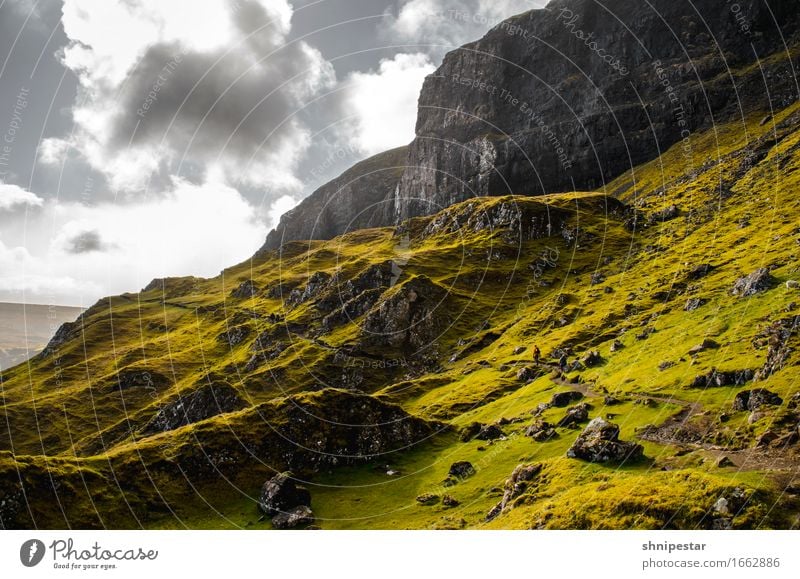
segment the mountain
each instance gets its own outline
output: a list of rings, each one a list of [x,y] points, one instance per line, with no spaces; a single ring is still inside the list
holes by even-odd
[[[0,303],[0,370],[5,369],[21,363],[42,350],[61,324],[74,320],[84,309],[76,307],[52,306],[36,304]]]
[[[337,178],[316,190],[293,209],[282,216],[277,227],[269,233],[262,251],[276,249],[288,241],[315,239],[329,239],[351,231],[384,225],[391,221],[388,199],[392,199],[405,165],[406,147],[400,147],[374,156],[358,163]]]
[[[797,2],[752,0],[735,3],[721,11],[718,0],[683,1],[665,0],[621,0],[606,8],[593,0],[560,0],[502,22],[477,41],[448,53],[440,67],[426,79],[419,98],[416,137],[409,147],[381,154],[357,166],[323,187],[294,209],[268,238],[264,249],[277,249],[283,240],[327,239],[357,228],[394,225],[409,217],[431,214],[470,197],[512,194],[534,195],[607,187],[610,181],[631,168],[650,160],[695,132],[708,130],[716,123],[740,120],[754,107],[782,109],[797,98],[797,59],[786,50],[796,42],[798,19]],[[705,159],[687,150],[687,163],[702,164]]]
[[[595,189],[515,196],[501,190],[459,201],[394,225],[350,230],[332,239],[296,240],[268,249],[212,278],[156,279],[139,293],[105,298],[58,331],[41,355],[3,373],[0,418],[0,525],[4,528],[382,528],[711,529],[800,528],[800,398],[795,377],[800,358],[800,272],[797,266],[800,206],[800,105],[794,95],[778,102],[761,93],[742,98],[739,114],[703,126]],[[787,36],[787,46],[754,65],[772,78],[796,62],[800,44]],[[745,79],[755,68],[744,65],[721,75]],[[692,22],[692,4],[676,3],[688,20]],[[618,45],[633,54],[635,39]],[[718,9],[714,21],[729,18]]]

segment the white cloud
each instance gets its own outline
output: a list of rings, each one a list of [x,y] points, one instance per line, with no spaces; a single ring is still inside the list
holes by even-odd
[[[409,54],[399,53],[392,58],[382,60],[377,71],[352,73],[347,81],[343,103],[345,114],[352,116],[352,120],[347,123],[351,144],[365,154],[373,154],[408,143],[413,139],[419,93],[425,77],[434,71],[435,67],[427,55],[420,53]]]
[[[269,220],[269,230],[274,229],[279,223],[281,216],[296,206],[299,201],[295,198],[289,195],[285,195],[273,201],[267,213]]]
[[[388,32],[391,37],[406,41],[417,42],[431,42],[442,46],[430,48],[433,54],[439,56],[468,42],[479,39],[491,28],[505,19],[528,10],[544,6],[548,0],[408,0],[401,7],[396,17],[390,21]]]
[[[43,199],[35,194],[25,190],[16,185],[10,184],[6,184],[0,181],[0,211],[5,211],[18,208],[19,206],[40,207],[43,203]]]
[[[62,50],[61,62],[79,77],[80,89],[71,112],[77,128],[70,138],[45,140],[40,151],[42,163],[59,164],[70,149],[77,151],[94,169],[105,174],[113,188],[125,190],[159,189],[175,174],[212,175],[230,184],[241,183],[292,192],[302,187],[294,172],[309,143],[308,131],[295,113],[320,91],[335,83],[333,68],[316,49],[303,42],[287,42],[293,10],[287,0],[159,0],[64,0],[63,26],[70,43]]]
[[[156,277],[189,275],[212,276],[224,268],[248,258],[262,245],[267,228],[256,219],[254,208],[234,189],[222,184],[193,185],[176,179],[169,191],[162,196],[134,204],[108,202],[92,206],[50,201],[25,224],[31,237],[45,242],[37,248],[8,247],[0,242],[0,299],[19,299],[23,290],[28,300],[89,305],[102,296],[137,290]]]

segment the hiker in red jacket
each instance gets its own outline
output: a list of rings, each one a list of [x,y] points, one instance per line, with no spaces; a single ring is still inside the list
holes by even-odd
[[[535,345],[533,351],[533,359],[535,364],[539,364],[540,362],[541,352],[538,346]]]

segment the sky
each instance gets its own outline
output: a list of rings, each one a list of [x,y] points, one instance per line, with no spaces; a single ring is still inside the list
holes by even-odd
[[[280,217],[311,192],[359,160],[413,140],[417,101],[424,77],[433,72],[446,52],[477,38],[506,17],[543,5],[543,0],[171,0],[0,0],[0,301],[88,306],[101,297],[142,289],[152,278],[188,275],[208,277],[253,255]]]

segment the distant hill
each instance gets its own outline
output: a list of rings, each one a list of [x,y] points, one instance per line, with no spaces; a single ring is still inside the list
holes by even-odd
[[[74,321],[84,309],[77,307],[52,306],[37,304],[0,303],[0,370],[4,370],[20,363],[40,352],[62,323]]]

